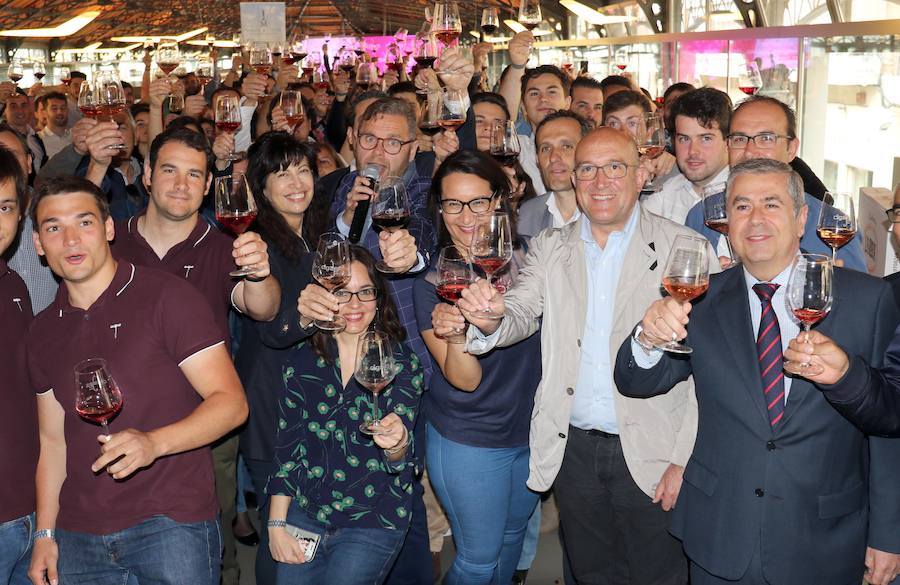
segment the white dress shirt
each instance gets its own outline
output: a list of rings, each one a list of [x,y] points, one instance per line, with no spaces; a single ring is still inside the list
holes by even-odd
[[[661,190],[642,199],[641,204],[648,210],[655,214],[666,218],[677,223],[684,225],[689,211],[702,199],[702,193],[697,192],[694,184],[682,174],[678,173],[667,180],[663,183]],[[728,178],[730,168],[726,165],[708,184],[724,183]]]
[[[546,205],[553,221],[552,228],[560,228],[576,221],[581,217],[580,209],[576,208],[573,214],[568,220],[564,219],[557,203],[555,192],[550,192],[546,202]]]
[[[57,135],[51,130],[48,124],[38,134],[42,140],[45,147],[47,158],[51,158],[61,150],[71,143],[71,135],[70,130],[66,129],[62,135]]]

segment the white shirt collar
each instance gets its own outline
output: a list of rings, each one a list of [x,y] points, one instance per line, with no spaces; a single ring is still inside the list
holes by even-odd
[[[557,203],[555,193],[551,191],[548,194],[546,205],[553,219],[553,223],[552,227],[557,228],[563,227],[578,220],[581,215],[580,209],[576,208],[572,216],[567,220],[564,219]]]

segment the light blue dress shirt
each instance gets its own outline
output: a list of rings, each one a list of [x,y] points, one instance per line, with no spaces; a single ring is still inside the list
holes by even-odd
[[[609,234],[605,248],[601,248],[592,235],[590,223],[585,215],[581,219],[581,237],[583,241],[587,281],[587,303],[586,320],[582,338],[580,368],[569,422],[574,426],[584,430],[593,429],[615,434],[619,433],[614,398],[613,365],[610,361],[610,336],[614,318],[614,304],[618,282],[628,246],[637,226],[640,208],[636,204],[624,230]]]

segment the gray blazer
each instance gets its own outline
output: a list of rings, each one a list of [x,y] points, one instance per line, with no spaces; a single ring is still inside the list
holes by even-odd
[[[550,488],[561,466],[566,445],[574,393],[577,386],[580,361],[580,349],[587,309],[587,281],[583,242],[580,236],[581,220],[560,228],[548,229],[531,240],[525,266],[512,290],[505,296],[506,314],[495,334],[485,339],[469,328],[468,350],[474,354],[485,353],[494,347],[511,345],[534,333],[541,318],[542,378],[536,392],[530,432],[530,463],[529,488],[542,492]],[[617,421],[626,462],[635,482],[648,496],[652,496],[663,473],[670,463],[685,465],[692,451],[696,433],[697,413],[692,382],[686,381],[679,384],[671,393],[647,400],[628,398],[614,391]],[[613,363],[619,345],[628,337],[650,303],[661,297],[661,274],[676,235],[696,232],[641,209],[638,225],[628,247],[614,302],[614,321],[610,336],[610,358]],[[710,247],[710,258],[716,258]]]
[[[549,228],[553,226],[553,218],[547,206],[548,198],[554,195],[551,191],[542,195],[524,202],[519,208],[517,218],[517,232],[520,236],[531,238],[535,236],[545,229]]]

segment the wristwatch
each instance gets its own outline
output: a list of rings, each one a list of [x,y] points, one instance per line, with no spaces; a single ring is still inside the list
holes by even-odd
[[[282,528],[286,527],[286,521],[284,520],[270,520],[266,523],[268,527],[277,527]]]
[[[36,540],[44,538],[48,538],[55,541],[55,529],[42,529],[34,532],[33,539]]]

